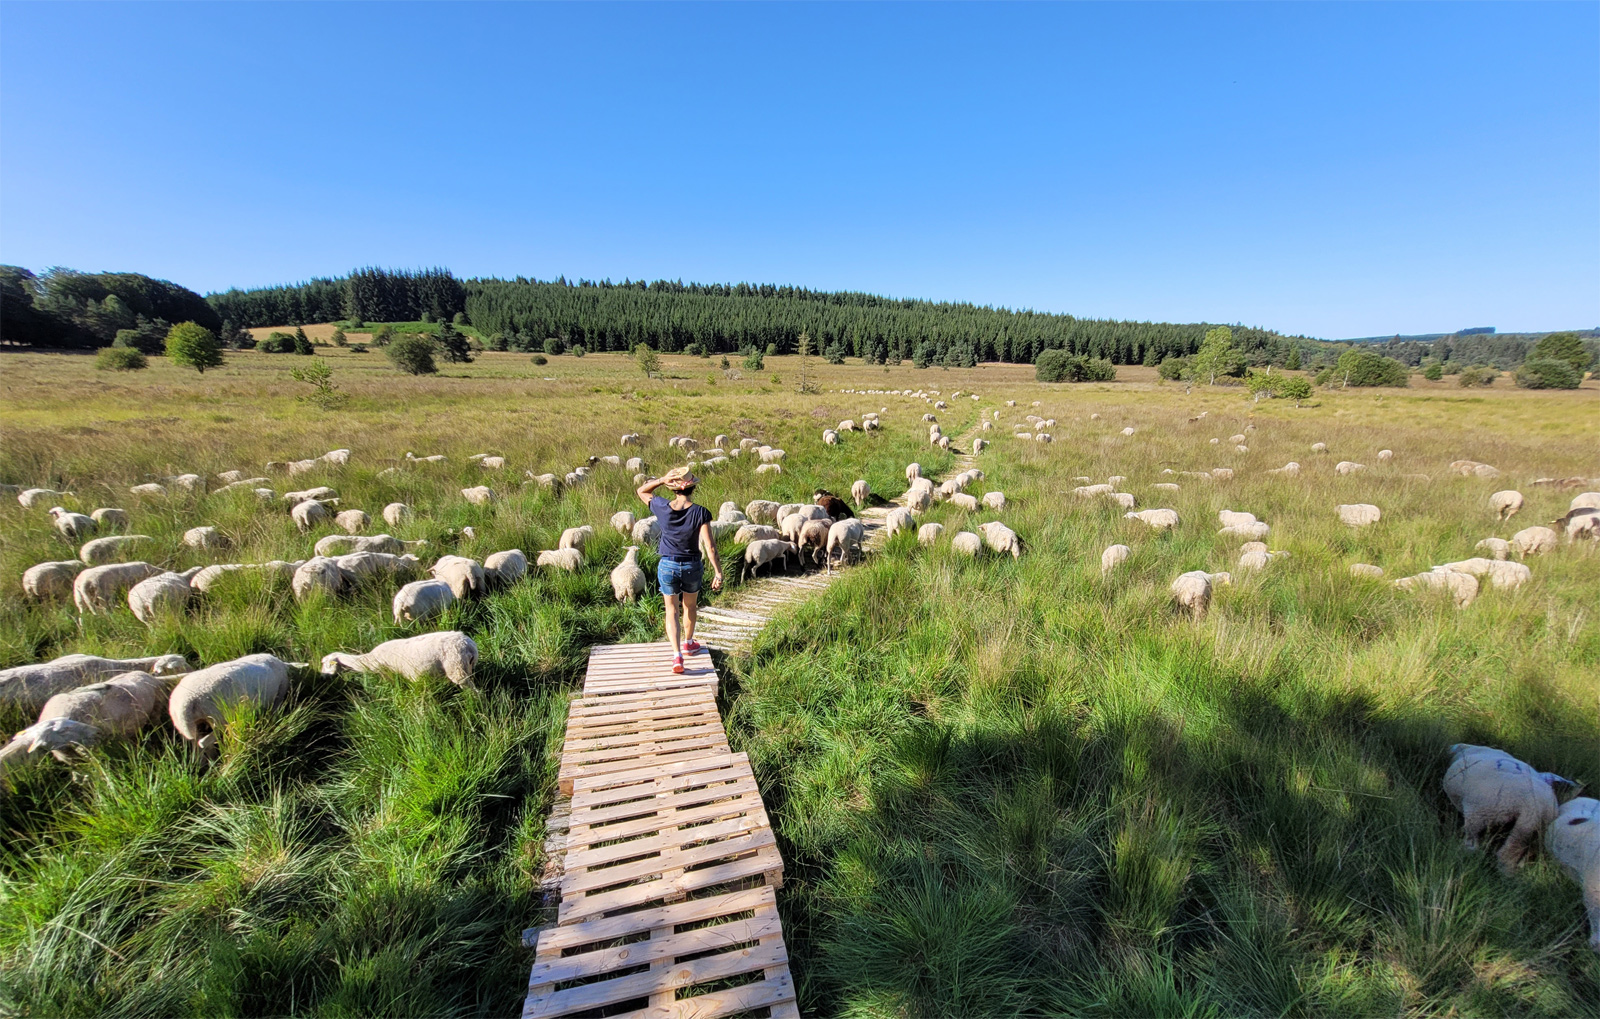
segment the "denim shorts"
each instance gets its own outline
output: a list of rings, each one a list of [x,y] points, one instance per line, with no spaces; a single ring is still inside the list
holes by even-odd
[[[687,561],[663,558],[659,560],[657,573],[660,590],[663,595],[678,595],[684,593],[698,593],[702,587],[704,565],[702,560]]]

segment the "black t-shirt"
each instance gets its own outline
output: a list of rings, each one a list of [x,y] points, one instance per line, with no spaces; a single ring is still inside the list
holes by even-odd
[[[698,543],[699,528],[713,520],[712,516],[706,508],[695,503],[681,510],[673,509],[667,499],[657,495],[652,497],[648,507],[659,522],[661,532],[658,547],[659,555],[673,559],[699,561],[702,557]]]

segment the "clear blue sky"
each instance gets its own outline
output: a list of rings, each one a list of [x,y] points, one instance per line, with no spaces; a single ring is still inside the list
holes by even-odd
[[[151,273],[205,291],[340,274],[358,265],[447,266],[459,274],[780,282],[1132,319],[1241,322],[1329,338],[1492,325],[1504,330],[1600,326],[1600,5],[1593,3],[1127,5],[121,4],[0,3],[0,262]]]

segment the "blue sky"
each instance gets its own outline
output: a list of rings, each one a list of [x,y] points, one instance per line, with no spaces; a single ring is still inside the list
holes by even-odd
[[[779,282],[1131,319],[1240,322],[1330,338],[1493,325],[1503,330],[1600,326],[1600,4],[968,4],[87,4],[0,3],[0,262],[148,272],[204,291],[340,274],[358,265],[448,266],[458,274]]]

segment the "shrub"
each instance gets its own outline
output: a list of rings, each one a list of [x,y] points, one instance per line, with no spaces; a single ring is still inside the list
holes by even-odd
[[[1529,355],[1529,360],[1542,360],[1553,359],[1567,362],[1577,372],[1580,382],[1583,373],[1589,366],[1593,359],[1577,335],[1571,332],[1561,332],[1547,335],[1536,344]],[[1552,386],[1549,388],[1575,388],[1575,386]]]
[[[302,328],[297,326],[292,339],[294,353],[308,357],[314,353],[314,347]]]
[[[361,330],[365,329],[365,323],[361,318],[357,317],[349,321],[349,327],[353,330]]]
[[[385,349],[385,353],[396,368],[408,374],[417,375],[436,373],[438,369],[434,360],[434,344],[428,337],[407,334],[394,338]]]
[[[1303,376],[1294,376],[1292,377],[1284,377],[1278,386],[1276,395],[1280,398],[1294,400],[1297,406],[1312,396],[1312,387],[1310,381]]]
[[[661,366],[659,354],[653,348],[646,344],[641,344],[636,348],[635,355],[642,371],[649,377],[660,374]]]
[[[447,320],[441,323],[435,341],[444,360],[450,363],[470,363],[473,359],[469,343],[465,335],[457,331]]]
[[[770,343],[766,345],[765,352],[765,356],[777,356],[779,352],[776,343]]]
[[[357,343],[350,345],[349,350],[354,353],[363,354],[369,351],[368,343]]]
[[[1568,360],[1551,357],[1538,357],[1527,360],[1517,371],[1515,377],[1518,387],[1533,389],[1554,388],[1559,389],[1577,389],[1581,381],[1581,375]]]
[[[294,351],[295,347],[292,335],[276,331],[269,334],[265,340],[260,341],[256,348],[259,352],[268,353],[289,353]]]
[[[692,356],[709,357],[709,350],[702,344],[698,342],[694,342],[686,345],[683,349],[683,354]]]
[[[344,347],[348,346],[348,340],[343,328],[336,328],[331,337],[333,345],[337,347]]]
[[[166,338],[166,350],[168,358],[175,364],[193,368],[201,375],[207,369],[221,366],[224,362],[221,345],[216,336],[208,329],[193,322],[184,322],[172,327]]]
[[[544,353],[549,356],[553,356],[560,355],[563,351],[563,346],[562,342],[559,338],[551,337],[545,340],[543,346]]]
[[[317,358],[305,366],[291,369],[290,376],[295,380],[306,384],[312,387],[312,392],[298,398],[299,401],[313,404],[325,410],[332,410],[343,404],[347,398],[347,394],[339,393],[338,386],[331,381],[331,369],[325,360]]]
[[[1429,364],[1424,368],[1423,373],[1424,378],[1430,381],[1438,381],[1442,379],[1444,372],[1444,367],[1442,363],[1438,362],[1434,362]]]
[[[98,370],[121,371],[145,370],[149,362],[144,352],[132,347],[110,347],[101,349],[96,357],[95,366]]]
[[[1276,375],[1266,372],[1250,372],[1246,379],[1246,387],[1250,394],[1255,397],[1257,403],[1263,397],[1276,397],[1284,379],[1283,375]]]
[[[1404,363],[1369,350],[1352,350],[1342,353],[1334,369],[1334,377],[1339,384],[1346,387],[1404,387],[1409,385],[1409,368]]]
[[[759,371],[764,370],[764,355],[760,349],[756,347],[751,347],[744,356],[742,364],[745,369],[751,371]]]
[[[727,356],[723,355],[720,360],[719,366],[721,370],[726,371],[730,369],[731,365]]]
[[[1093,358],[1083,355],[1072,354],[1064,350],[1052,349],[1039,353],[1036,363],[1036,379],[1045,382],[1067,382],[1110,381],[1116,378],[1115,368],[1109,360]]]
[[[584,345],[580,344],[574,344],[570,352],[575,357],[583,357],[586,353],[586,349]]]
[[[1490,386],[1498,374],[1491,368],[1474,366],[1460,370],[1458,377],[1458,384],[1463,387]]]
[[[460,326],[469,324],[467,317],[463,311],[457,311],[451,320],[454,326]]]
[[[1168,380],[1178,380],[1186,377],[1191,365],[1190,359],[1186,357],[1166,357],[1157,367],[1159,377]]]
[[[823,358],[827,363],[835,365],[841,365],[845,363],[844,347],[839,343],[835,342],[824,351]]]
[[[547,357],[543,354],[536,354],[532,356],[532,363],[539,366],[543,366],[548,365],[549,361]]]
[[[388,346],[392,341],[396,335],[392,326],[386,324],[381,326],[373,335],[373,344],[380,348]]]
[[[168,329],[164,324],[158,325],[140,316],[135,327],[116,330],[112,346],[122,348],[136,349],[145,355],[159,355],[165,351],[165,339]]]

